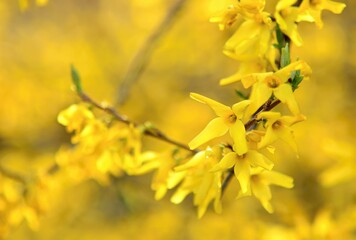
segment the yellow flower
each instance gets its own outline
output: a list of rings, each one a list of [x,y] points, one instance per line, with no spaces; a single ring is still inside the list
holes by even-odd
[[[168,179],[172,176],[173,172],[173,168],[176,163],[174,159],[171,151],[167,151],[167,152],[159,154],[152,152],[145,152],[141,157],[142,161],[142,165],[138,167],[134,168],[128,169],[128,174],[133,175],[140,175],[145,174],[151,171],[156,170],[154,173],[151,185],[151,189],[155,191],[155,200],[159,200],[163,198],[167,192],[168,188]]]
[[[191,160],[184,164],[174,168],[175,172],[170,177],[168,181],[168,187],[171,189],[175,187],[180,183],[178,188],[171,198],[172,203],[178,204],[182,202],[188,194],[193,193],[194,195],[194,205],[198,207],[198,217],[201,218],[204,214],[210,202],[214,200],[214,210],[219,213],[221,210],[221,200],[222,172],[212,172],[208,171],[222,158],[222,149],[219,145],[212,148],[208,147],[205,151],[201,151],[194,156]]]
[[[66,109],[60,112],[57,118],[57,121],[64,126],[66,126],[68,132],[74,132],[72,131],[80,132],[87,122],[95,118],[93,114],[85,105],[81,104],[74,104],[72,105]]]
[[[238,14],[238,10],[234,5],[230,5],[227,9],[218,15],[214,17],[210,18],[210,22],[217,23],[218,23],[219,29],[222,30],[223,30],[227,27],[229,27],[233,25],[237,20]]]
[[[270,170],[273,168],[274,164],[265,156],[257,151],[253,150],[249,150],[249,151],[242,155],[240,155],[235,152],[230,152],[225,155],[218,164],[217,164],[209,171],[214,172],[225,171],[233,167],[234,167],[234,173],[236,177],[240,184],[242,193],[247,193],[250,189],[250,179],[251,171],[253,167],[261,167]]]
[[[228,56],[237,60],[244,61],[249,61],[263,59],[265,56],[268,49],[271,44],[272,26],[271,28],[270,20],[266,15],[259,22],[254,19],[249,19],[242,23],[238,29],[232,37],[225,44],[223,52]]]
[[[301,11],[300,7],[291,6],[297,2],[297,0],[280,0],[276,6],[275,19],[283,33],[285,33],[297,46],[301,46],[303,43],[303,41],[300,35],[299,35],[296,22],[298,18]]]
[[[253,195],[258,199],[267,212],[273,213],[273,208],[270,202],[272,196],[270,188],[270,185],[277,185],[286,188],[291,188],[294,186],[292,178],[288,176],[278,172],[274,171],[267,171],[263,169],[259,168],[254,168],[251,172],[250,178],[251,184],[251,191],[246,193],[241,190],[238,197],[248,196]]]
[[[261,140],[258,144],[258,148],[263,148],[273,143],[279,139],[283,140],[291,146],[296,153],[297,151],[297,146],[294,139],[293,131],[290,127],[293,125],[306,119],[304,115],[290,116],[281,116],[281,114],[277,112],[263,112],[258,115],[257,119],[266,119],[267,121],[265,125],[267,129],[265,134]]]
[[[287,105],[291,112],[295,115],[299,114],[299,108],[294,96],[293,92],[292,87],[288,82],[293,71],[300,70],[302,75],[306,78],[311,74],[311,70],[309,66],[306,62],[300,60],[292,63],[281,69],[276,72],[258,73],[248,75],[243,77],[241,81],[245,81],[245,85],[249,86],[253,85],[253,89],[251,93],[251,103],[248,110],[246,115],[252,114],[271,97],[272,94],[283,103],[287,104]]]
[[[235,104],[231,108],[227,106],[215,101],[211,99],[195,93],[191,93],[190,96],[194,99],[200,102],[207,104],[215,112],[218,117],[210,121],[203,131],[196,136],[189,144],[190,149],[194,149],[207,142],[217,137],[223,136],[225,134],[229,131],[232,138],[236,147],[236,151],[240,154],[247,152],[247,147],[245,135],[246,131],[243,123],[241,120],[244,116],[244,111],[251,101],[245,100]]]
[[[241,0],[235,5],[229,5],[226,10],[223,11],[210,19],[210,22],[217,23],[218,23],[219,29],[222,30],[233,25],[237,20],[239,16],[241,16],[248,19],[259,19],[263,18],[261,15],[265,5],[265,0]]]
[[[336,14],[340,14],[346,6],[346,4],[332,1],[330,0],[304,0],[301,4],[300,8],[302,9],[302,13],[298,16],[297,20],[298,22],[303,21],[315,22],[318,27],[320,28],[323,26],[323,22],[321,18],[322,11],[324,10],[328,10]]]

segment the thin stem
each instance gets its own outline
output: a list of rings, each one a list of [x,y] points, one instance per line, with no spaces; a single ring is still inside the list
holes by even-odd
[[[1,174],[9,178],[19,182],[25,185],[27,182],[24,177],[19,174],[12,171],[8,169],[7,169],[0,165],[0,174]]]
[[[128,119],[127,117],[120,114],[116,111],[113,107],[101,104],[95,101],[83,92],[77,92],[82,101],[86,102],[103,111],[104,111],[113,116],[116,120],[126,124],[135,126],[136,127],[141,125]],[[196,154],[200,150],[193,150],[189,148],[190,147],[185,144],[184,144],[172,139],[166,135],[160,130],[156,128],[148,127],[150,128],[145,128],[144,133],[146,135],[160,140],[176,146]]]
[[[159,42],[161,38],[165,35],[177,16],[186,0],[177,0],[160,24],[152,33],[148,38],[145,43],[137,53],[130,65],[126,74],[122,80],[117,93],[117,105],[123,105],[129,96],[130,90],[134,83],[137,82],[141,75],[143,73],[147,66],[151,56],[156,46]]]

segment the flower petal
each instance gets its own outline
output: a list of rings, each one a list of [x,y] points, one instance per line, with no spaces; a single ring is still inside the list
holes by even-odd
[[[330,1],[323,1],[323,8],[328,10],[336,14],[340,14],[346,6],[346,4],[338,2]]]
[[[196,93],[190,93],[190,97],[195,100],[202,103],[206,104],[211,108],[213,109],[217,116],[221,116],[222,117],[228,115],[233,112],[232,111],[231,108],[218,102],[214,100]]]
[[[297,153],[298,152],[296,143],[294,137],[292,129],[291,130],[288,126],[282,125],[279,128],[274,130],[275,133],[278,137],[279,138],[286,142],[287,144],[291,146],[293,150]]]
[[[256,167],[260,167],[270,170],[273,168],[274,164],[272,161],[262,154],[256,151],[250,150],[246,155],[246,160],[252,165]]]
[[[268,127],[266,131],[266,133],[264,137],[263,136],[260,143],[258,143],[258,149],[264,148],[265,147],[269,145],[274,143],[277,139],[278,141],[278,136],[275,132],[275,131],[272,127]]]
[[[250,167],[249,162],[244,159],[241,159],[237,161],[235,165],[234,170],[235,175],[238,180],[240,184],[242,194],[244,194],[248,192],[250,188]]]
[[[242,119],[242,118],[244,114],[245,110],[247,107],[251,102],[250,100],[244,100],[242,101],[241,101],[237,103],[232,106],[232,109],[234,113],[237,117],[238,119]]]
[[[251,103],[246,110],[245,114],[245,118],[247,116],[250,116],[271,97],[272,93],[272,89],[267,86],[266,83],[262,82],[258,82],[253,85],[253,86],[250,98],[251,102]]]
[[[230,168],[233,167],[236,162],[237,158],[237,154],[234,152],[230,152],[223,157],[220,162],[215,165],[210,171],[211,172],[213,172],[222,171]]]
[[[257,180],[252,183],[252,192],[254,196],[258,199],[267,212],[272,213],[273,213],[273,208],[270,202],[269,202],[272,197],[270,190],[270,188],[266,185],[262,184],[261,182]]]
[[[223,135],[227,132],[229,128],[224,119],[220,117],[219,117],[210,121],[206,127],[189,143],[189,148],[194,149],[207,142],[217,137],[219,137]]]
[[[234,149],[238,155],[242,155],[248,151],[247,143],[246,138],[246,132],[244,124],[239,120],[237,120],[234,125],[230,127],[230,134],[233,139],[234,145]]]
[[[178,166],[174,168],[174,170],[179,172],[180,171],[186,170],[190,168],[194,167],[200,164],[205,159],[206,155],[205,156],[205,151],[200,151],[192,157],[189,161],[184,164]]]
[[[295,115],[299,114],[299,108],[293,93],[291,85],[287,84],[282,84],[273,91],[275,96],[283,103],[286,103],[290,111]]]
[[[276,185],[287,188],[293,188],[294,184],[293,183],[293,178],[290,177],[284,174],[274,171],[265,171],[259,175],[264,179],[262,180],[264,180],[270,184]]]

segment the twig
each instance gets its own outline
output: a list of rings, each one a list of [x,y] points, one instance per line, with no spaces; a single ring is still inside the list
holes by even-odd
[[[7,177],[19,182],[23,184],[26,184],[27,182],[24,177],[8,169],[7,169],[0,165],[0,174],[1,174]]]
[[[128,97],[132,86],[138,80],[145,69],[156,46],[160,40],[165,34],[172,24],[175,18],[180,11],[182,7],[186,0],[177,0],[161,23],[152,33],[148,38],[145,43],[137,53],[130,65],[126,74],[123,78],[117,92],[117,105],[121,105],[124,104]]]
[[[141,125],[130,120],[125,116],[119,114],[113,107],[104,105],[99,103],[95,101],[87,95],[82,91],[81,92],[77,92],[82,101],[86,102],[101,110],[106,112],[114,117],[116,120],[126,124],[135,126],[136,127]],[[195,153],[199,152],[199,150],[194,150],[190,149],[187,145],[179,142],[170,138],[166,135],[160,130],[159,129],[150,127],[151,128],[145,128],[144,133],[146,135],[160,140],[179,147],[188,151]]]

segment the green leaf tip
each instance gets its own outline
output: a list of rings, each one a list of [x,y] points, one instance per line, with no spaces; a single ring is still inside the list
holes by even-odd
[[[278,43],[273,45],[276,46],[274,47],[281,49],[286,45],[286,43],[283,33],[280,28],[278,24],[276,26],[276,35],[277,41]]]
[[[72,81],[75,87],[75,88],[78,93],[82,93],[83,90],[82,89],[80,77],[78,72],[74,66],[72,64],[71,67],[71,73]]]
[[[235,89],[235,91],[236,95],[240,97],[241,99],[246,100],[248,99],[248,96],[247,96],[243,93],[240,91]]]
[[[281,49],[281,68],[282,68],[290,64],[290,52],[289,45],[287,42],[286,46]]]

